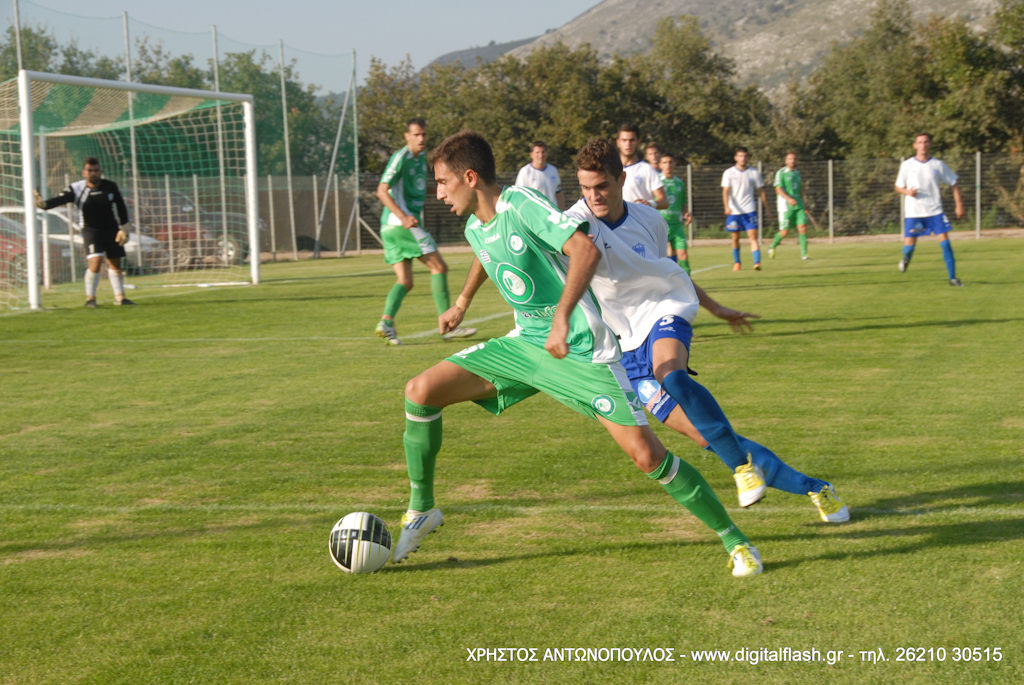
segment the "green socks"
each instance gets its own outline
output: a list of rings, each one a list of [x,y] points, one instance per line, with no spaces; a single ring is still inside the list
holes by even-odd
[[[807,257],[807,246],[808,242],[806,234],[798,234],[798,240],[800,248],[801,257]]]
[[[781,242],[783,238],[780,232],[776,234],[771,244],[770,249],[776,249]]]
[[[400,307],[402,302],[408,291],[401,283],[395,283],[387,296],[383,317],[389,317],[393,319],[397,313]]]
[[[432,293],[437,309],[439,315],[442,314],[450,308],[450,298],[446,273],[440,273],[436,274],[431,274],[431,287]]]
[[[436,458],[442,444],[442,432],[441,407],[422,406],[405,399],[406,425],[403,440],[411,489],[409,509],[424,512],[434,507],[434,496],[433,489]]]
[[[661,465],[648,475],[653,480],[659,481],[670,495],[719,536],[727,552],[731,552],[736,545],[751,543],[731,520],[724,507],[702,475],[693,466],[668,452]]]

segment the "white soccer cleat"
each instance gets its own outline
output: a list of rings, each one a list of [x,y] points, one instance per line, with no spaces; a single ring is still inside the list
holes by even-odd
[[[763,565],[757,548],[752,545],[737,545],[730,553],[730,558],[729,565],[732,570],[733,577],[748,577],[756,575],[763,571]]]
[[[831,484],[827,484],[822,490],[816,493],[808,493],[819,512],[821,518],[824,522],[831,523],[843,523],[849,521],[850,515],[848,508],[839,498],[834,488]]]
[[[469,327],[461,327],[461,326],[441,335],[442,338],[446,340],[469,337],[477,333],[477,329]]]
[[[392,551],[392,562],[398,563],[417,550],[426,535],[434,531],[444,523],[440,508],[434,508],[424,512],[420,512],[413,510],[408,510],[403,516],[401,522],[401,531],[399,539]]]
[[[761,500],[764,496],[767,488],[764,478],[763,470],[752,463],[752,457],[748,454],[748,463],[735,468],[734,477],[738,493],[738,502],[741,507],[749,507]]]
[[[390,345],[400,345],[402,344],[396,333],[393,323],[383,319],[376,325],[375,332],[376,336],[385,339],[386,343]]]

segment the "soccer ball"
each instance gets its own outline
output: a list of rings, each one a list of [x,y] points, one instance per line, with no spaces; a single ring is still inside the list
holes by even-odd
[[[365,512],[354,512],[345,516],[336,523],[331,531],[329,541],[329,552],[334,563],[346,573],[372,573],[383,567],[390,557],[392,545],[391,535],[384,521],[375,515]]]

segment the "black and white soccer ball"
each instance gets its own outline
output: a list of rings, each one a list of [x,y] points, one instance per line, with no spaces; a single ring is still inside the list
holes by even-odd
[[[383,567],[390,557],[392,546],[392,537],[384,521],[375,515],[365,512],[354,512],[343,517],[336,523],[331,531],[329,541],[329,552],[334,563],[346,573],[372,573]]]

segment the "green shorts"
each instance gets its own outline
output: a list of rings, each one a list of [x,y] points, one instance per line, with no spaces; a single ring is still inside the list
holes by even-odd
[[[402,226],[386,225],[381,225],[380,236],[384,246],[384,258],[387,263],[394,264],[407,259],[415,259],[437,251],[437,246],[431,235],[419,226],[407,229]],[[421,217],[417,217],[418,222],[422,225]]]
[[[780,230],[788,230],[798,226],[807,224],[807,216],[802,206],[789,206],[786,210],[780,217]]]
[[[683,225],[678,222],[668,222],[668,244],[675,250],[687,250],[687,243],[686,232]]]
[[[491,383],[497,388],[497,397],[475,402],[495,415],[541,391],[580,413],[594,418],[603,417],[616,424],[629,426],[648,425],[643,409],[631,387],[627,374],[619,362],[608,364],[582,362],[571,358],[555,359],[544,349],[513,335],[509,335],[465,348],[446,359]]]

